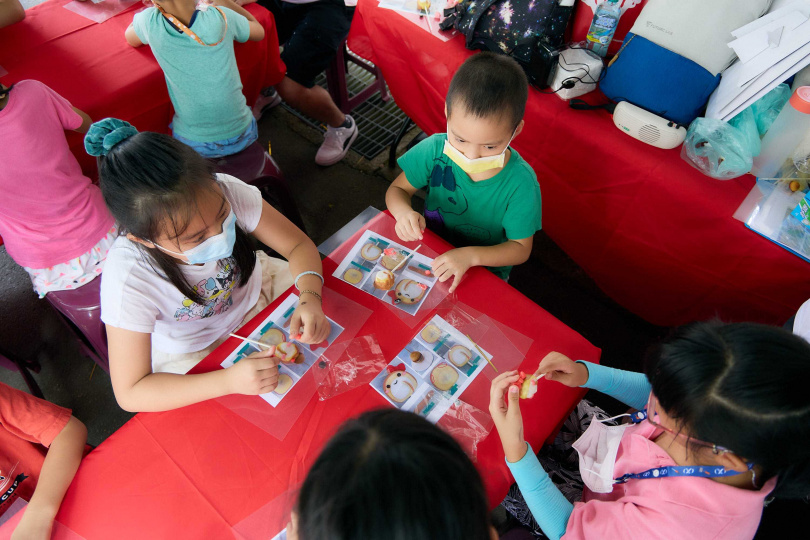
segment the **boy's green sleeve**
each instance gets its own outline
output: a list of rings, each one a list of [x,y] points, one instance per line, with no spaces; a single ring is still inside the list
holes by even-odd
[[[428,186],[430,176],[435,157],[438,155],[437,151],[437,147],[443,143],[443,138],[438,134],[427,138],[419,143],[398,159],[398,164],[405,174],[408,181],[415,189],[423,189]]]
[[[232,33],[234,40],[240,43],[248,42],[250,31],[249,22],[247,18],[240,14],[226,7],[220,7],[220,8],[227,18],[229,31]]]
[[[521,178],[520,185],[508,202],[508,207],[503,219],[503,224],[507,239],[518,240],[530,237],[542,228],[542,208],[540,188],[535,175],[527,170],[526,176]]]
[[[132,23],[135,33],[139,40],[145,45],[149,45],[148,32],[148,25],[156,10],[153,6],[134,15]]]

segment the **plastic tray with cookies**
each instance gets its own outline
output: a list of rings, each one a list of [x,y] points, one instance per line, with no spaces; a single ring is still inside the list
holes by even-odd
[[[323,343],[308,345],[290,339],[289,330],[290,319],[297,305],[298,295],[291,294],[247,337],[251,339],[276,348],[275,356],[279,358],[279,383],[275,390],[261,395],[263,399],[275,407],[315,363],[322,354],[338,337],[344,331],[343,327],[330,318],[331,333]],[[223,368],[229,367],[249,354],[259,350],[258,346],[246,342],[227,357],[221,364]]]
[[[436,278],[431,271],[432,259],[419,252],[414,252],[379,234],[367,229],[332,275],[364,291],[410,315],[417,313],[436,284]]]

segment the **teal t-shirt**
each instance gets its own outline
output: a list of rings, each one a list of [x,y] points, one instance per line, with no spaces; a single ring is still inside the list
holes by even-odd
[[[217,142],[240,135],[250,126],[252,115],[242,91],[242,85],[234,54],[233,41],[246,42],[249,37],[249,23],[246,18],[227,8],[219,7],[227,18],[227,34],[217,46],[205,46],[173,27],[153,6],[133,16],[134,31],[142,42],[149,45],[164,73],[169,93],[175,112],[171,129],[178,135],[196,142]],[[223,37],[225,21],[218,10],[211,7],[205,11],[197,11],[190,28],[204,43],[213,44]]]
[[[489,246],[530,237],[541,228],[541,193],[535,173],[516,151],[510,147],[511,157],[502,170],[491,179],[475,182],[443,153],[446,133],[434,135],[421,142],[400,158],[398,163],[412,187],[426,190],[425,216],[428,227],[457,247],[472,246]],[[508,277],[511,267],[489,268],[500,277]]]

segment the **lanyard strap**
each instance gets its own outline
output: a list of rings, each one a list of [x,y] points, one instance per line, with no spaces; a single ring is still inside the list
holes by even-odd
[[[215,43],[211,44],[207,44],[189,28],[174,16],[168,13],[159,5],[153,1],[153,4],[160,13],[171,23],[177,28],[200,44],[200,45],[213,47],[221,43],[227,34],[228,22],[226,15],[218,6],[213,6],[222,16],[225,22],[225,26],[222,37]]]

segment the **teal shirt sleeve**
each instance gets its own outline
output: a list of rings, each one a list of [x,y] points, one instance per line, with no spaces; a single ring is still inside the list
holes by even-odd
[[[527,452],[521,460],[515,463],[506,462],[509,468],[532,515],[548,538],[558,540],[565,534],[568,521],[574,507],[564,496],[551,480],[539,461],[531,447],[527,442]]]
[[[408,181],[415,189],[423,189],[428,186],[433,164],[437,155],[441,152],[438,148],[444,144],[444,139],[443,134],[436,134],[422,141],[412,148],[398,159],[398,164],[405,174]]]
[[[541,219],[542,215],[541,192],[535,173],[528,164],[520,157],[521,161],[516,169],[514,174],[520,177],[514,179],[518,182],[518,188],[509,200],[507,210],[503,218],[503,226],[507,238],[511,240],[519,240],[531,237],[542,228]]]
[[[149,28],[150,24],[153,20],[154,14],[158,12],[154,7],[150,7],[134,15],[132,24],[137,37],[144,44],[149,44]]]
[[[589,373],[588,381],[581,387],[597,390],[614,398],[637,410],[641,410],[646,406],[651,390],[651,385],[644,374],[640,373],[621,370],[579,360],[577,362],[587,366]]]
[[[248,19],[242,15],[228,8],[220,6],[228,21],[228,30],[235,41],[242,43],[248,41],[250,32],[249,23]]]

